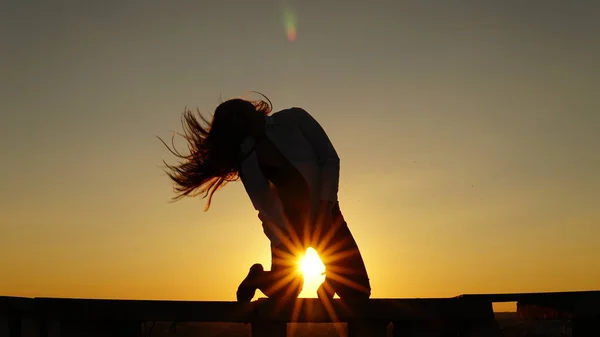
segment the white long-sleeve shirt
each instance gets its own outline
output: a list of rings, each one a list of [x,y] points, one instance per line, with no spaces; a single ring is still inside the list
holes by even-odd
[[[318,122],[307,112],[303,109],[294,107],[265,116],[266,130],[266,135],[282,153],[299,171],[305,179],[309,187],[310,194],[311,212],[309,219],[314,223],[319,205],[321,200],[336,202],[338,193],[340,162],[338,155],[328,136]],[[254,148],[255,140],[249,136],[241,145],[241,149],[244,159],[242,163],[240,175],[246,191],[250,198],[262,221],[265,233],[274,246],[281,242],[276,230],[286,228],[286,220],[281,203],[277,195],[260,169]]]

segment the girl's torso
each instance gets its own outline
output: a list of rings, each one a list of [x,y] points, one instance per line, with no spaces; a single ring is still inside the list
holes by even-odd
[[[281,202],[287,217],[295,226],[307,221],[310,208],[310,199],[309,186],[302,175],[269,138],[265,136],[258,139],[255,148],[260,168],[264,176],[275,190]]]
[[[247,137],[240,147],[241,160],[240,175],[246,191],[259,215],[262,221],[268,220],[283,230],[289,229],[290,223],[296,227],[300,224],[309,225],[314,223],[320,200],[321,169],[314,149],[299,125],[293,109],[287,109],[265,117],[265,134],[258,139],[251,136]],[[266,228],[264,232],[274,244],[280,241],[274,231]]]

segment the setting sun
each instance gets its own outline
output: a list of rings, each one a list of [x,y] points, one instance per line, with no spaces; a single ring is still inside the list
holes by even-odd
[[[316,297],[316,293],[318,288],[325,279],[324,271],[325,273],[325,267],[316,251],[312,248],[308,248],[304,256],[299,263],[299,267],[303,274],[305,279],[304,288],[299,297]]]
[[[308,248],[305,255],[302,259],[300,263],[300,267],[306,279],[307,278],[314,278],[320,276],[324,273],[325,269],[323,264],[316,251],[312,248]]]

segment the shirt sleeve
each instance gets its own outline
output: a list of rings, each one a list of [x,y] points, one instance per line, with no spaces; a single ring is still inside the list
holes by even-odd
[[[303,133],[306,138],[312,146],[315,151],[321,171],[320,175],[321,179],[321,189],[320,194],[321,200],[336,202],[338,201],[339,175],[340,167],[340,159],[333,145],[328,136],[320,124],[307,112],[303,109],[299,108],[292,108],[293,114],[298,122]]]

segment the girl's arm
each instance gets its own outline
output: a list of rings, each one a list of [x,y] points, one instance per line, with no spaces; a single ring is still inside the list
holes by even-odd
[[[268,224],[265,228],[265,233],[273,245],[279,244],[282,241],[281,232],[286,226],[286,221],[280,201],[274,192],[270,187],[269,183],[260,170],[256,153],[254,150],[254,143],[253,139],[247,139],[242,146],[242,152],[246,154],[241,166],[240,175],[243,185],[254,207],[258,212],[258,217],[263,223],[263,225]]]

